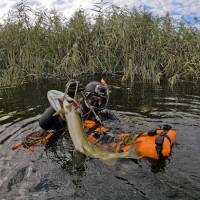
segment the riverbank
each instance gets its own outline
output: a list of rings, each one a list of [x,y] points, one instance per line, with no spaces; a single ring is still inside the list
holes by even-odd
[[[121,81],[129,81],[133,82],[137,80],[145,82],[152,82],[158,84],[163,80],[167,80],[172,85],[181,80],[190,80],[197,81],[200,77],[200,34],[198,30],[183,24],[175,24],[170,16],[160,17],[153,16],[149,13],[135,10],[129,11],[114,7],[104,10],[98,7],[98,12],[92,19],[83,11],[78,11],[68,20],[61,17],[56,11],[46,12],[39,12],[31,9],[27,4],[20,4],[8,17],[4,24],[0,28],[0,86],[15,85],[46,78],[61,79],[67,79],[79,76],[83,74],[104,73],[115,75],[120,75]],[[34,23],[31,19],[34,18]]]

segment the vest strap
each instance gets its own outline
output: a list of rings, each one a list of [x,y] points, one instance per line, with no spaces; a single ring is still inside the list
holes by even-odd
[[[163,157],[162,153],[164,140],[166,137],[170,143],[170,147],[172,143],[170,138],[167,134],[170,129],[166,130],[168,129],[163,129],[163,132],[161,134],[157,134],[160,135],[155,139],[156,149],[157,152],[159,157],[161,158]]]

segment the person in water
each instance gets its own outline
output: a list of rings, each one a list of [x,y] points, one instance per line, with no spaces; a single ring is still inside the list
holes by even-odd
[[[115,153],[126,152],[130,150],[134,144],[139,155],[146,157],[155,159],[159,159],[162,157],[168,157],[171,152],[171,148],[176,138],[176,132],[169,125],[165,125],[161,128],[151,131],[147,131],[140,134],[126,133],[128,132],[122,133],[118,131],[113,131],[112,128],[108,128],[105,124],[106,121],[112,121],[119,120],[114,114],[107,109],[108,102],[109,98],[109,90],[108,86],[104,80],[100,82],[96,81],[93,81],[87,84],[83,90],[80,83],[76,80],[72,80],[67,83],[65,93],[60,93],[61,97],[59,102],[62,104],[62,100],[65,94],[77,100],[79,104],[81,121],[83,128],[88,140],[95,145],[105,148],[110,151]],[[67,130],[67,125],[65,120],[59,115],[54,115],[57,111],[50,105],[42,115],[39,121],[39,124],[42,130],[31,133],[27,136],[21,143],[14,145],[12,149],[14,150],[21,146],[31,150],[39,144],[43,143],[49,139],[53,135],[59,135]],[[116,124],[121,124],[117,122]]]
[[[91,81],[83,88],[79,81],[73,80],[69,81],[66,85],[65,93],[63,93],[63,98],[65,94],[77,100],[79,104],[80,108],[80,115],[83,127],[89,141],[96,145],[101,146],[105,148],[111,147],[111,151],[115,151],[115,147],[119,150],[118,144],[121,139],[119,139],[118,134],[114,134],[109,128],[105,127],[104,122],[108,121],[119,120],[112,112],[107,109],[110,91],[106,83],[103,79],[100,81]],[[12,149],[15,150],[21,145],[28,149],[32,150],[36,145],[43,143],[49,139],[53,135],[57,135],[61,134],[67,130],[67,124],[65,120],[59,115],[55,115],[56,111],[51,104],[44,112],[39,120],[39,125],[41,129],[30,134],[24,139],[22,143],[14,145]],[[62,92],[60,92],[61,98],[62,100]]]
[[[87,84],[84,89],[82,87],[79,82],[75,80],[72,80],[67,83],[65,93],[71,97],[74,98],[77,94],[81,97],[79,101],[81,110],[81,117],[85,131],[88,136],[88,138],[91,142],[101,144],[108,144],[117,139],[113,137],[113,134],[110,135],[108,129],[104,127],[103,123],[107,120],[118,120],[118,118],[110,111],[107,108],[109,97],[109,90],[108,86],[104,80],[101,80],[101,82],[96,81],[92,81]],[[46,110],[42,115],[39,121],[39,124],[42,129],[41,132],[45,133],[49,130],[53,130],[58,133],[63,132],[67,128],[66,122],[58,115],[54,116],[55,111],[56,112],[52,106],[49,106]]]

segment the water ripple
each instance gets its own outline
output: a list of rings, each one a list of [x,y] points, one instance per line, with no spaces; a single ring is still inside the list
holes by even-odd
[[[67,134],[54,139],[45,145],[39,147],[32,153],[28,153],[21,149],[14,152],[10,149],[11,145],[19,141],[29,133],[40,128],[38,122],[42,112],[48,105],[46,97],[46,93],[49,88],[57,89],[55,84],[34,87],[0,89],[0,189],[1,199],[74,199],[78,200],[95,199],[175,199],[199,199],[200,183],[200,174],[198,168],[200,165],[199,153],[200,149],[199,145],[200,141],[199,133],[200,123],[200,94],[198,89],[189,86],[180,87],[173,91],[164,87],[154,88],[137,85],[128,89],[128,90],[123,87],[113,88],[110,100],[110,109],[121,119],[118,124],[110,124],[118,130],[123,129],[132,132],[150,130],[155,129],[165,124],[170,124],[177,132],[177,141],[173,148],[173,154],[169,159],[162,162],[153,162],[152,160],[142,159],[136,162],[129,160],[121,160],[111,163],[105,163],[96,159],[88,159],[74,151],[73,145]],[[186,89],[190,87],[191,90]]]

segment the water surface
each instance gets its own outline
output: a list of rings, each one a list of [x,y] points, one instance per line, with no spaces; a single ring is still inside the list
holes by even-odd
[[[168,159],[161,162],[157,162],[146,159],[142,159],[138,161],[126,160],[119,160],[115,162],[106,163],[97,159],[88,159],[73,150],[73,146],[68,135],[64,135],[57,138],[47,145],[38,147],[33,153],[27,153],[23,148],[13,152],[10,147],[15,143],[32,131],[39,129],[38,120],[45,109],[48,105],[46,94],[49,89],[63,90],[65,83],[45,82],[41,84],[34,84],[16,88],[0,88],[0,199],[69,199],[83,200],[126,199],[159,199],[166,200],[171,199],[175,200],[186,199],[200,199],[200,159],[199,155],[200,149],[200,87],[187,83],[183,83],[172,90],[165,86],[154,87],[147,84],[138,83],[133,86],[120,84],[116,81],[112,81],[109,108],[122,120],[118,126],[124,131],[136,131],[151,130],[159,127],[165,124],[170,124],[177,132],[177,141],[174,146],[172,156]]]

